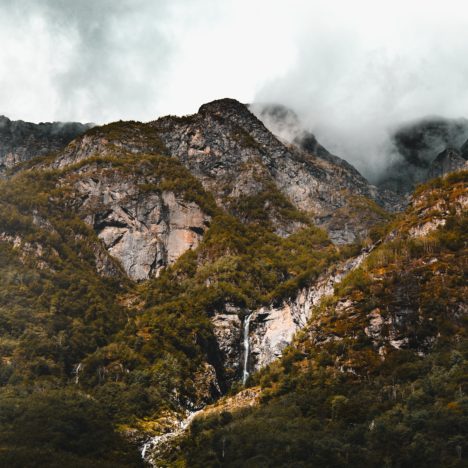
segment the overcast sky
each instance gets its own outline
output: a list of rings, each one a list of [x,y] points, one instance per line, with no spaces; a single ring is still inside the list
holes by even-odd
[[[100,123],[120,119],[151,120],[160,115],[194,113],[203,102],[227,96],[246,102],[279,102],[292,106],[325,144],[362,166],[368,156],[358,156],[363,152],[377,152],[388,129],[400,122],[432,114],[454,117],[468,116],[468,3],[463,0],[396,0],[392,1],[298,0],[0,0],[0,113],[15,119],[35,121],[66,120],[90,121]]]

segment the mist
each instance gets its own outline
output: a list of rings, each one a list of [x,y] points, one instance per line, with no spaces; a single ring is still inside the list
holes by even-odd
[[[304,127],[311,131],[328,150],[348,160],[369,178],[374,179],[398,156],[388,136],[403,123],[429,116],[468,117],[468,7],[464,1],[395,1],[391,3],[360,0],[352,2],[335,1],[275,0],[80,0],[0,0],[0,113],[12,118],[34,121],[77,121],[103,123],[120,119],[151,120],[165,114],[187,114],[196,112],[200,105],[214,99],[230,97],[249,103],[280,103],[290,107],[297,113]]]
[[[264,103],[280,103],[289,107],[297,113],[303,127],[313,132],[321,143],[330,151],[346,159],[372,180],[376,180],[400,155],[394,146],[391,137],[398,128],[427,117],[468,118],[468,87],[466,83],[468,68],[468,7],[461,2],[414,2],[383,4],[379,2],[358,2],[357,7],[344,10],[336,4],[323,5],[316,22],[296,31],[297,57],[293,66],[279,79],[269,81],[256,94],[257,110]]]

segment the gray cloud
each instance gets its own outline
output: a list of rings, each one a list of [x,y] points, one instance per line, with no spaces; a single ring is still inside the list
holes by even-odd
[[[332,7],[315,10],[318,14],[316,22],[298,21],[295,41],[297,56],[295,63],[281,78],[269,81],[256,94],[256,102],[278,102],[291,107],[298,113],[304,125],[314,132],[324,146],[351,162],[368,177],[375,179],[397,156],[389,136],[400,124],[429,116],[456,117],[468,117],[468,87],[465,80],[468,74],[468,7],[462,2],[416,2],[392,2],[385,6],[379,2],[354,2],[340,11]],[[312,14],[312,8],[305,10]]]
[[[78,1],[66,0],[21,0],[0,5],[3,44],[10,49],[10,54],[0,53],[3,68],[0,78],[3,89],[8,88],[18,95],[34,91],[27,102],[10,102],[9,106],[18,117],[31,117],[35,120],[50,119],[88,119],[103,121],[119,118],[141,118],[155,113],[157,109],[156,99],[158,86],[165,77],[165,71],[171,54],[172,46],[161,30],[165,20],[170,14],[165,2],[133,0],[82,0]],[[2,105],[9,101],[10,94],[2,97]],[[21,116],[22,110],[27,115]]]
[[[463,0],[411,0],[396,0],[392,2],[319,0],[147,0],[0,0],[0,114],[32,121],[71,120],[102,122],[120,119],[149,120],[166,113],[181,114],[195,112],[201,103],[228,95],[244,102],[278,102],[292,107],[326,147],[349,160],[369,177],[383,170],[392,154],[388,149],[388,133],[401,122],[433,114],[452,117],[466,116],[468,107],[468,8]]]

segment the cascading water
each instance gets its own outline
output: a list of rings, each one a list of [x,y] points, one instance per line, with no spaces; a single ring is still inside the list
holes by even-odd
[[[150,438],[141,448],[141,457],[151,466],[156,467],[153,457],[158,454],[160,450],[164,448],[164,445],[169,443],[173,440],[183,435],[188,428],[195,417],[201,410],[193,412],[188,412],[186,418],[183,420],[178,422],[172,431],[161,435]]]
[[[250,314],[245,317],[244,321],[243,330],[243,336],[244,356],[243,371],[242,382],[244,386],[247,381],[249,375],[248,368],[249,353],[250,349],[249,336],[250,322],[252,314]]]

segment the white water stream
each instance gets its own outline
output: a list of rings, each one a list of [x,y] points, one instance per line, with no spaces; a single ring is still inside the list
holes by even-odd
[[[249,336],[250,326],[250,322],[252,314],[250,314],[245,317],[244,321],[243,330],[243,335],[244,357],[243,369],[242,382],[244,386],[247,381],[249,375],[248,368],[248,364],[250,348]]]
[[[203,410],[199,410],[194,412],[189,412],[187,416],[184,420],[180,421],[173,431],[160,435],[151,438],[142,446],[141,450],[141,454],[142,458],[152,466],[157,467],[153,459],[153,455],[157,455],[159,451],[163,448],[165,444],[178,437],[182,435],[188,428],[196,415]]]

